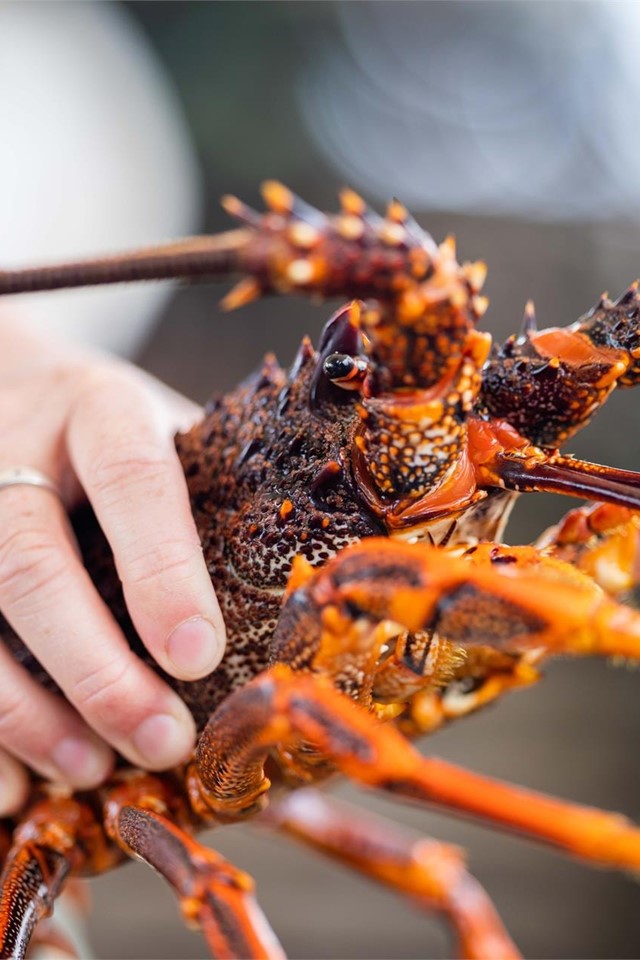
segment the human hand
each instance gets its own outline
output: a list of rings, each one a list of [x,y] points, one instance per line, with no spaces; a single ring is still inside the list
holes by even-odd
[[[0,489],[0,611],[65,694],[66,700],[45,690],[0,645],[0,816],[14,811],[23,800],[29,783],[25,765],[45,777],[81,788],[95,787],[108,773],[114,760],[110,745],[135,765],[162,770],[185,760],[192,748],[196,729],[184,702],[146,665],[135,656],[81,564],[66,511],[87,497],[112,548],[132,621],[152,657],[172,676],[191,681],[212,672],[223,656],[225,631],[190,509],[186,484],[171,437],[198,417],[199,408],[126,363],[26,332],[3,316],[0,327],[0,470],[23,464],[42,472],[62,491],[62,502],[48,490],[20,484]]]

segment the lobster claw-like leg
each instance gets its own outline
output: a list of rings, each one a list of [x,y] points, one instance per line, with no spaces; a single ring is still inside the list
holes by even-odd
[[[339,650],[342,661],[350,652],[351,634],[354,647],[368,623],[372,637],[374,625],[388,620],[411,632],[434,631],[447,642],[471,653],[481,647],[514,656],[530,651],[544,651],[546,655],[617,656],[640,661],[640,613],[610,599],[592,579],[561,559],[546,555],[534,547],[514,547],[482,542],[462,555],[423,544],[400,543],[381,538],[372,538],[347,548],[317,571],[298,561],[289,583],[289,593],[272,644],[274,661],[311,667],[332,676],[340,687],[340,679],[332,652]],[[338,635],[346,639],[339,648],[335,642]]]
[[[228,698],[208,723],[199,743],[196,766],[190,771],[191,796],[215,815],[240,818],[248,812],[254,812],[270,785],[263,772],[267,756],[278,747],[285,762],[288,750],[309,743],[337,769],[356,782],[459,814],[468,814],[490,825],[517,832],[595,864],[630,871],[640,871],[640,828],[621,815],[562,801],[464,770],[439,759],[422,757],[391,724],[381,724],[323,679],[294,673],[282,665],[264,674]]]
[[[139,774],[109,791],[105,809],[107,833],[127,855],[141,859],[156,869],[169,883],[178,895],[183,915],[190,925],[202,930],[213,956],[219,960],[239,960],[250,957],[256,960],[280,960],[285,956],[268,923],[253,898],[253,881],[248,875],[234,867],[213,851],[196,842],[176,819],[184,819],[177,810],[171,810],[173,798],[160,778]]]
[[[270,807],[262,816],[263,821],[402,894],[427,910],[443,913],[450,922],[457,938],[457,954],[465,960],[506,960],[521,956],[505,930],[493,905],[482,887],[466,870],[462,853],[458,848],[424,838],[415,838],[392,822],[331,799],[312,789],[303,789],[290,794]]]
[[[561,561],[541,555],[535,548],[510,548],[483,544],[467,557],[457,557],[435,548],[372,539],[346,549],[318,571],[296,569],[274,640],[274,654],[281,663],[229,697],[210,720],[201,737],[192,774],[192,797],[200,793],[202,803],[217,814],[243,816],[258,804],[269,785],[262,772],[266,758],[275,749],[286,770],[304,774],[305,763],[318,767],[319,758],[358,782],[484,820],[554,846],[593,863],[631,871],[640,870],[640,829],[621,816],[567,803],[477,775],[435,759],[421,757],[391,724],[379,725],[371,714],[335,689],[341,685],[353,696],[359,693],[344,681],[374,667],[366,647],[380,622],[391,621],[409,631],[429,630],[471,651],[488,647],[517,656],[527,653],[620,655],[640,659],[640,614],[611,600],[587,577]],[[338,634],[342,639],[339,656],[331,656]],[[311,744],[318,754],[310,754],[306,744]],[[286,664],[296,663],[295,673]]]
[[[114,863],[114,854],[108,848],[101,828],[96,819],[94,811],[87,805],[71,797],[53,797],[40,801],[31,809],[15,831],[14,842],[7,855],[0,879],[0,957],[21,960],[25,955],[37,924],[51,913],[56,899],[62,891],[71,873],[78,868],[88,867],[98,873]]]
[[[640,513],[608,503],[595,503],[572,510],[556,525],[548,529],[535,543],[539,565],[554,570],[553,560],[562,560],[575,571],[586,574],[591,582],[582,580],[594,595],[593,582],[613,598],[627,598],[637,591],[640,580]],[[472,666],[468,660],[452,679],[463,679],[464,696],[457,684],[441,688],[430,686],[418,691],[412,698],[409,710],[403,714],[400,721],[403,731],[414,736],[431,732],[446,722],[465,716],[501,697],[505,693],[535,683],[540,677],[535,664],[524,658],[507,657],[501,662],[486,664],[480,656]],[[491,548],[494,563],[514,563],[523,558],[522,549]],[[393,663],[394,679],[405,665]],[[390,657],[382,665],[382,672],[392,673],[387,668],[391,661]],[[376,674],[376,687],[382,685]]]
[[[596,503],[572,510],[555,526],[546,531],[536,542],[536,546],[571,564],[588,575],[611,596],[623,596],[635,589],[640,581],[640,514],[627,508],[608,504]]]

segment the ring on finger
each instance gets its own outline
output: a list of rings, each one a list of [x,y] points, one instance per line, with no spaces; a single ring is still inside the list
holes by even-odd
[[[0,490],[7,487],[23,485],[39,487],[52,493],[62,500],[62,494],[58,486],[47,475],[36,469],[28,466],[21,465],[17,465],[0,470]]]

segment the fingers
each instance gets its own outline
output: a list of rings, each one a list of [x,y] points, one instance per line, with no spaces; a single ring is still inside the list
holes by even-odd
[[[44,777],[57,781],[63,781],[79,788],[89,788],[98,785],[108,774],[113,764],[113,755],[110,749],[89,730],[74,710],[60,698],[43,689],[14,660],[4,647],[0,647],[0,744],[14,756],[19,758]],[[0,816],[4,807],[19,803],[25,787],[25,775],[19,764],[0,750]],[[2,757],[6,758],[3,768]]]
[[[0,817],[10,816],[18,811],[24,804],[28,796],[30,788],[30,780],[24,767],[6,752],[0,749]]]
[[[188,398],[143,371],[136,369],[136,374],[141,381],[145,383],[153,393],[161,399],[170,412],[171,416],[172,434],[179,431],[186,432],[195,424],[203,419],[203,408]]]
[[[224,626],[191,512],[186,483],[173,443],[172,428],[166,406],[160,403],[143,383],[128,373],[108,377],[90,384],[73,412],[68,429],[68,446],[73,466],[112,547],[123,585],[128,609],[139,635],[155,659],[169,674],[189,681],[212,673],[222,658],[225,640]]]
[[[134,764],[160,770],[183,761],[191,753],[194,737],[193,718],[183,703],[131,650],[95,590],[73,547],[65,514],[56,498],[41,489],[18,486],[3,490],[0,499],[0,610],[89,726]],[[109,771],[110,755],[67,704],[38,688],[0,647],[0,744],[45,775],[83,786],[96,783]]]

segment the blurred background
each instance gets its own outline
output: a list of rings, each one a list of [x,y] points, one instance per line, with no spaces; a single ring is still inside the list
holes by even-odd
[[[217,198],[229,191],[258,206],[259,181],[277,177],[320,208],[335,210],[337,190],[347,182],[378,207],[396,195],[438,239],[453,231],[462,258],[487,260],[491,306],[483,324],[499,341],[519,328],[525,300],[534,298],[540,326],[567,325],[587,310],[605,288],[617,296],[640,272],[640,6],[635,2],[365,2],[193,2],[0,4],[0,117],[5,118],[18,97],[1,29],[21,8],[22,42],[41,56],[67,41],[68,55],[51,56],[50,76],[62,74],[75,57],[108,64],[109,103],[75,80],[32,136],[41,141],[27,189],[23,155],[9,141],[2,150],[16,161],[11,196],[17,228],[0,238],[3,260],[112,248],[189,232],[227,229]],[[586,662],[553,664],[544,683],[432,738],[423,749],[485,773],[640,818],[640,776],[635,741],[640,731],[640,677],[628,670]],[[121,339],[110,342],[176,388],[199,400],[232,387],[271,349],[287,364],[303,332],[317,334],[334,306],[269,300],[227,317],[216,312],[217,289],[193,287],[153,294],[78,293],[40,303],[50,323],[55,310],[82,329],[94,315]],[[471,869],[487,886],[518,945],[528,957],[636,957],[640,955],[640,890],[631,879],[582,867],[531,845],[469,824],[367,798],[367,805],[468,850]],[[210,837],[211,844],[257,879],[259,898],[291,958],[445,957],[450,947],[441,926],[390,895],[279,838],[234,826]],[[205,957],[200,938],[182,930],[178,913],[161,881],[137,864],[92,882],[95,907],[91,937],[99,957]],[[621,392],[570,447],[577,456],[639,470],[637,395]],[[573,505],[564,497],[522,497],[509,531],[509,542],[528,542]],[[60,158],[59,207],[44,230],[39,170],[53,165],[57,146],[67,143],[71,158]],[[63,241],[77,193],[79,180],[88,185],[78,233]],[[63,104],[79,102],[77,132],[65,134]],[[129,219],[100,213],[105,196],[108,208],[129,211]],[[358,792],[341,786],[337,792],[362,802]],[[23,109],[16,131],[30,122]]]

